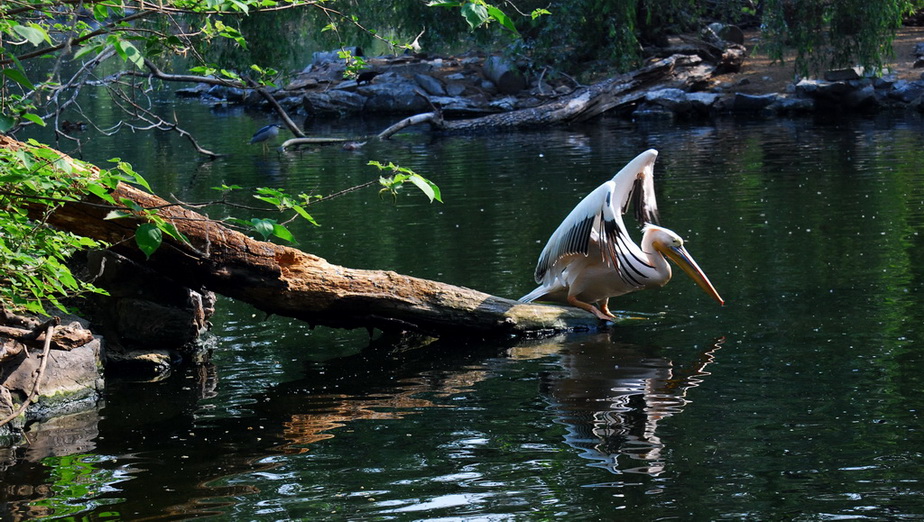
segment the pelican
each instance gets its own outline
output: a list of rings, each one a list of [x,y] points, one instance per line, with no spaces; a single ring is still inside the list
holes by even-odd
[[[644,289],[661,287],[670,280],[672,273],[668,259],[674,262],[696,282],[705,292],[720,304],[724,302],[709,280],[684,247],[682,238],[668,229],[655,225],[659,220],[654,190],[653,169],[658,152],[651,148],[633,159],[611,179],[594,190],[580,202],[557,228],[542,251],[535,272],[535,281],[541,285],[518,301],[527,302],[538,300],[564,302],[592,313],[602,320],[615,320],[608,307],[609,298]],[[636,219],[644,224],[641,247],[633,243],[626,230],[622,217],[631,201],[634,207]]]

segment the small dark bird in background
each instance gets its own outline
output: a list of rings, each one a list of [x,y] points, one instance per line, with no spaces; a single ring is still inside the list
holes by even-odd
[[[65,120],[61,122],[61,129],[67,132],[76,131],[82,131],[86,129],[87,125],[84,121],[79,121],[73,122],[69,120]]]
[[[372,80],[381,73],[377,71],[365,71],[357,74],[357,85],[365,83],[371,83]]]

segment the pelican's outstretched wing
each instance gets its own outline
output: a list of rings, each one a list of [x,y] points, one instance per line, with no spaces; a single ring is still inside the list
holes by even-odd
[[[552,235],[541,253],[535,272],[535,281],[546,286],[559,279],[569,263],[565,258],[574,255],[588,256],[593,251],[598,251],[606,265],[616,269],[622,278],[631,284],[636,279],[632,267],[644,262],[644,257],[640,250],[629,238],[622,217],[632,201],[639,222],[658,222],[658,216],[653,181],[653,167],[658,152],[652,149],[644,152],[631,161],[611,179],[590,193],[573,209]],[[630,257],[637,259],[637,263],[628,262]]]

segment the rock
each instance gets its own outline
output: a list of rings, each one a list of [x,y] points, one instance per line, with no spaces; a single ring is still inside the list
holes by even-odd
[[[810,99],[798,97],[781,96],[769,108],[774,109],[778,112],[783,113],[797,114],[811,112],[815,107],[814,102]]]
[[[706,114],[711,112],[721,95],[716,93],[698,92],[693,93],[688,93],[687,96],[693,110],[699,113]]]
[[[757,112],[766,108],[778,100],[778,94],[753,95],[735,92],[731,108],[734,111],[741,111],[745,112],[750,111]]]
[[[58,415],[63,415],[85,410],[94,407],[101,396],[103,388],[101,357],[102,345],[100,337],[93,337],[90,342],[70,350],[50,350],[46,367],[38,383],[36,399],[26,412],[27,420],[45,419]],[[33,347],[28,357],[24,351],[19,355],[19,359],[0,366],[0,388],[9,391],[0,395],[24,397],[31,391],[41,360]],[[82,327],[76,319],[71,319],[70,324],[77,323],[76,327]],[[0,403],[0,411],[5,408]]]
[[[409,82],[397,81],[392,81],[385,83],[379,83],[361,87],[358,93],[366,97],[364,110],[369,112],[400,113],[425,112],[429,109],[429,104],[426,98],[418,93],[416,85]]]
[[[853,80],[857,80],[863,77],[864,69],[861,67],[851,67],[842,69],[826,71],[823,76],[826,81],[833,82],[837,82]]]
[[[328,63],[343,63],[345,60],[341,56],[341,49],[335,49],[337,50],[321,51],[312,53],[312,66]],[[353,56],[364,57],[364,52],[362,48],[358,47],[348,47],[343,50],[348,52]]]
[[[128,376],[149,381],[161,380],[171,374],[172,368],[177,361],[178,357],[174,352],[163,350],[131,350],[123,352],[116,352],[110,355],[107,367],[116,369],[121,376]]]
[[[414,75],[414,79],[418,86],[419,86],[430,95],[437,96],[446,96],[447,94],[446,90],[441,82],[435,78],[431,76],[418,73]]]
[[[473,99],[456,97],[431,97],[430,102],[441,109],[445,113],[470,114],[479,114],[487,112],[497,112],[489,108]]]
[[[844,82],[832,82],[820,80],[808,79],[802,79],[796,86],[796,93],[802,95],[814,98],[833,99],[838,99],[842,97],[852,90],[850,86]]]
[[[734,44],[729,46],[724,50],[718,63],[715,68],[717,74],[721,74],[731,72],[739,72],[747,55],[747,52],[743,45]]]
[[[913,51],[916,58],[924,58],[924,42],[920,42],[915,45],[914,51]]]
[[[645,99],[649,104],[663,107],[673,113],[678,114],[689,113],[692,109],[692,104],[687,97],[687,93],[681,89],[671,88],[666,88],[646,92]]]
[[[460,83],[451,83],[447,85],[445,89],[448,96],[457,97],[463,95],[466,89],[465,85]]]
[[[488,107],[497,111],[503,112],[507,112],[515,109],[517,104],[516,97],[508,96],[489,102]]]
[[[234,103],[239,103],[243,102],[247,93],[242,89],[219,85],[214,85],[208,89],[207,94],[221,100],[225,100]]]
[[[206,327],[193,318],[195,314],[196,301],[201,301],[201,294],[190,294],[189,301],[184,307],[173,304],[164,305],[147,299],[129,298],[118,299],[116,306],[116,323],[121,343],[133,346],[155,348],[166,346],[171,347],[179,347],[189,345],[195,342]]]
[[[911,82],[901,80],[896,82],[892,90],[888,93],[889,98],[897,100],[903,103],[910,103],[924,95],[924,80],[920,80]]]
[[[175,90],[174,94],[179,97],[200,97],[207,93],[210,88],[208,84],[203,83],[199,83],[191,87],[183,88]]]
[[[738,26],[732,25],[724,25],[717,34],[721,38],[725,41],[740,45],[744,45],[745,41],[745,36],[742,30]]]
[[[894,85],[896,81],[895,77],[891,75],[885,75],[887,76],[877,77],[872,80],[872,84],[875,89],[886,90],[891,89]]]
[[[880,103],[876,91],[872,85],[869,85],[852,91],[845,96],[843,100],[844,106],[852,109],[863,110],[869,110],[877,108]]]
[[[483,68],[483,74],[488,79],[496,86],[498,91],[503,94],[516,94],[523,90],[527,87],[527,82],[517,67],[506,58],[499,56],[490,56],[484,61]]]
[[[704,31],[704,39],[723,42],[728,42],[736,44],[743,45],[745,37],[743,31],[737,26],[716,22],[708,25]]]
[[[362,111],[366,102],[366,98],[355,93],[342,90],[331,90],[326,92],[308,92],[302,98],[302,102],[305,109],[308,113],[313,115],[322,114],[342,114],[357,113]]]

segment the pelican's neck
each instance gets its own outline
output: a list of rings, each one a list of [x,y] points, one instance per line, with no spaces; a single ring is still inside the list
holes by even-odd
[[[641,249],[652,269],[650,269],[649,286],[663,286],[672,278],[672,269],[665,256],[658,251],[654,246],[654,230],[650,225],[645,228],[641,243]]]

